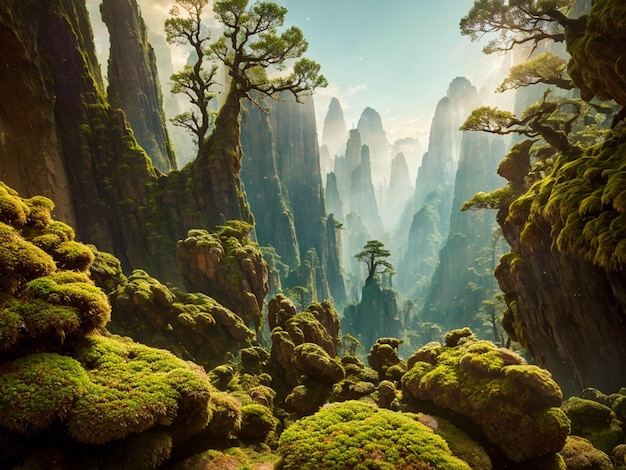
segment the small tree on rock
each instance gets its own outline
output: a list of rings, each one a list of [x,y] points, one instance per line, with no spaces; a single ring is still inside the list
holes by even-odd
[[[384,244],[377,240],[371,240],[366,243],[363,250],[354,256],[357,260],[366,264],[368,272],[366,283],[372,279],[376,273],[388,273],[392,274],[394,271],[392,264],[385,259],[390,256],[390,252],[384,248]]]

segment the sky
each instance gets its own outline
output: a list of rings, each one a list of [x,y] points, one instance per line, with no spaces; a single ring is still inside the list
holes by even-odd
[[[305,56],[318,62],[329,83],[327,88],[318,90],[315,96],[315,105],[320,138],[329,102],[332,97],[338,98],[343,108],[346,124],[349,128],[356,127],[362,111],[367,107],[374,108],[381,116],[390,143],[405,137],[419,138],[422,146],[426,148],[430,124],[438,101],[444,97],[451,81],[458,76],[464,76],[480,89],[490,79],[501,59],[482,54],[483,43],[473,43],[466,37],[461,36],[458,25],[461,18],[467,14],[474,0],[274,0],[288,9],[285,26],[298,25],[310,45]],[[149,29],[162,31],[172,0],[138,0]],[[99,0],[87,0],[97,21]],[[184,63],[185,58],[178,62],[173,58],[175,67]],[[109,48],[105,42],[103,49]]]
[[[316,112],[318,116],[318,134],[331,97],[340,99],[348,127],[355,127],[364,108],[369,106],[379,112],[390,142],[403,137],[418,137],[424,146],[437,102],[444,97],[451,81],[458,76],[464,76],[480,89],[488,81],[501,59],[482,54],[483,43],[474,43],[459,33],[459,20],[467,14],[474,2],[469,0],[277,0],[288,9],[286,24],[299,26],[309,43],[309,50],[305,55],[321,64],[322,72],[329,81],[329,87],[318,91],[315,97]]]

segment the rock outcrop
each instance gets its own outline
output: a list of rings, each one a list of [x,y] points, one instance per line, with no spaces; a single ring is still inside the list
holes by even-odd
[[[155,349],[109,333],[105,329],[111,313],[111,307],[105,293],[94,285],[88,273],[95,256],[92,249],[74,240],[74,230],[64,223],[52,220],[53,202],[43,196],[21,199],[16,192],[0,183],[0,308],[3,312],[0,327],[0,430],[3,444],[0,454],[0,467],[11,468],[25,464],[41,468],[49,465],[52,453],[57,466],[68,468],[87,465],[94,468],[114,467],[121,468],[155,468],[164,463],[180,445],[202,432],[212,435],[211,424],[221,416],[233,416],[229,421],[222,421],[220,432],[228,433],[236,430],[241,412],[238,401],[221,399],[203,369],[164,350]]]
[[[438,344],[427,345],[418,351],[408,360],[409,372],[402,378],[403,390],[408,396],[418,400],[432,401],[437,405],[454,411],[468,417],[481,428],[490,442],[499,446],[509,459],[519,462],[543,457],[561,450],[570,431],[570,421],[560,407],[562,400],[562,393],[547,371],[525,363],[522,358],[509,350],[495,347],[493,343],[473,339],[468,329],[459,334],[449,333],[444,347]]]
[[[625,232],[623,198],[623,156],[626,149],[626,134],[622,128],[606,141],[586,150],[581,157],[571,161],[564,155],[558,159],[551,174],[508,203],[505,198],[497,218],[512,251],[502,258],[495,274],[509,304],[502,322],[512,339],[520,342],[529,352],[536,362],[550,370],[563,389],[572,394],[589,386],[602,390],[617,390],[626,382],[625,370],[626,352],[622,345],[626,336],[626,296],[624,292]]]
[[[155,167],[164,173],[176,167],[176,160],[168,134],[163,109],[163,99],[154,51],[148,39],[147,29],[139,10],[136,0],[104,0],[101,9],[102,17],[109,31],[110,41],[110,48],[108,66],[108,98],[111,105],[122,109],[128,122],[131,126],[138,143],[147,153]]]
[[[253,324],[256,329],[260,328],[262,317],[262,310],[265,297],[269,290],[267,266],[260,252],[248,237],[253,226],[239,221],[230,221],[212,234],[204,230],[195,229],[189,232],[187,238],[178,242],[176,249],[178,263],[187,288],[190,292],[204,292],[226,307],[236,312],[246,324]]]

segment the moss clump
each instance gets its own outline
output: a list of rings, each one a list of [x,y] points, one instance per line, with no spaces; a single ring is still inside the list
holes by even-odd
[[[278,449],[281,459],[276,468],[285,470],[296,469],[306,469],[375,468],[379,469],[422,468],[470,469],[469,465],[451,454],[446,441],[435,434],[431,429],[408,416],[361,402],[349,401],[343,403],[330,405],[322,409],[315,414],[299,421],[287,428],[280,437]]]
[[[566,464],[568,469],[582,469],[609,470],[614,468],[610,458],[605,453],[594,447],[592,443],[586,439],[578,436],[569,436],[560,454],[563,458]]]
[[[87,392],[87,373],[75,359],[52,353],[33,354],[18,358],[13,361],[0,364],[0,425],[15,432],[29,434],[43,430],[55,423],[64,421],[77,400]]]
[[[538,458],[560,451],[569,432],[569,420],[559,408],[562,398],[561,391],[548,372],[535,366],[525,365],[522,359],[510,351],[496,347],[492,342],[469,339],[457,346],[451,347],[443,346],[432,352],[434,346],[430,346],[427,354],[416,355],[430,362],[412,360],[413,367],[402,379],[403,390],[406,397],[433,402],[437,405],[454,411],[470,418],[482,429],[489,441],[501,447],[509,459],[516,461],[524,461]]]
[[[248,404],[241,407],[242,416],[241,425],[241,429],[237,432],[237,436],[244,441],[249,441],[262,442],[266,440],[269,434],[275,431],[278,425],[278,420],[272,414],[271,410],[265,406],[258,404]]]
[[[198,430],[206,426],[210,418],[209,407],[211,387],[207,378],[200,370],[193,367],[166,351],[155,349],[127,340],[99,337],[91,337],[77,352],[76,358],[85,368],[88,381],[84,384],[86,391],[73,405],[68,414],[67,423],[70,433],[77,441],[89,444],[101,444],[158,426],[174,426],[178,424]]]
[[[14,228],[0,222],[0,291],[12,295],[17,294],[24,286],[28,281],[50,274],[55,271],[56,267],[53,259],[49,254],[22,238]]]
[[[605,141],[587,149],[580,158],[570,161],[563,157],[557,159],[552,175],[539,182],[518,200],[511,204],[508,217],[513,219],[519,211],[520,201],[533,200],[529,210],[525,215],[528,219],[519,221],[524,225],[522,232],[526,241],[531,241],[528,234],[541,232],[540,226],[552,227],[551,235],[552,247],[569,254],[581,254],[589,261],[608,270],[621,270],[626,263],[626,188],[626,130],[618,129]]]
[[[562,408],[572,423],[572,434],[587,439],[598,449],[610,455],[614,447],[624,442],[624,436],[620,424],[611,408],[595,401],[576,397],[572,397],[563,402]]]

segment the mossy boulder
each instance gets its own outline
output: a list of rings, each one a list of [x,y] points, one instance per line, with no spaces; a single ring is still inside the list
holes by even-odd
[[[269,289],[268,281],[269,277],[267,265],[257,245],[251,241],[249,234],[254,226],[239,220],[232,220],[219,227],[212,233],[198,229],[190,230],[186,239],[178,241],[176,248],[177,261],[188,291],[205,293],[240,316],[246,325],[254,325],[255,329],[260,328],[263,303]]]
[[[514,461],[523,461],[539,458],[559,451],[563,446],[570,429],[568,418],[559,407],[562,401],[561,391],[548,372],[538,367],[523,364],[523,360],[511,352],[497,347],[492,342],[469,339],[453,347],[442,346],[433,352],[433,346],[428,346],[428,353],[421,356],[430,362],[412,361],[413,366],[401,379],[405,399],[431,401],[438,406],[449,409],[468,417],[481,428],[488,440],[501,448],[508,458]]]
[[[54,424],[63,426],[70,437],[81,443],[100,445],[151,429],[167,427],[180,440],[206,427],[211,418],[209,404],[213,390],[206,375],[200,368],[177,358],[167,351],[150,348],[127,339],[99,337],[86,338],[73,357],[63,356],[53,353],[30,354],[1,364],[0,385],[0,425],[9,430],[24,434],[32,434],[46,429]]]
[[[380,338],[373,344],[367,357],[368,362],[371,368],[378,372],[379,380],[386,380],[399,381],[406,370],[406,363],[398,357],[398,348],[402,341],[394,338]]]
[[[336,348],[336,344],[335,340],[320,321],[309,311],[305,311],[297,314],[285,322],[284,329],[288,331],[293,342],[297,345],[305,343],[313,343],[319,346],[329,355],[333,357],[337,355]]]
[[[282,458],[276,467],[280,469],[359,468],[395,469],[400,468],[426,468],[469,469],[469,465],[453,455],[444,439],[434,433],[431,429],[408,416],[358,401],[348,401],[343,403],[328,405],[316,413],[293,424],[282,433],[277,451]]]
[[[611,408],[595,401],[576,397],[571,397],[564,401],[561,407],[571,421],[572,434],[587,439],[597,448],[609,455],[612,453],[614,447],[620,444],[624,443],[624,434],[620,423]]]
[[[112,307],[112,319],[108,326],[109,331],[117,334],[130,336],[147,345],[168,349],[183,359],[192,360],[209,369],[225,361],[230,354],[235,354],[240,348],[249,346],[254,334],[244,323],[240,317],[209,296],[199,293],[188,293],[169,288],[142,270],[136,270],[109,294]]]
[[[330,396],[332,391],[332,384],[326,383],[322,381],[309,379],[304,381],[303,383],[293,388],[291,392],[285,397],[285,409],[289,412],[293,413],[297,416],[305,416],[315,413],[322,406],[326,403]]]
[[[626,468],[626,444],[620,444],[614,448],[612,453],[613,461],[615,464],[615,468],[621,470]]]
[[[310,378],[315,378],[322,381],[332,383],[340,381],[345,377],[345,373],[339,361],[329,356],[325,350],[317,344],[311,343],[305,343],[295,347],[291,357],[291,361],[297,373]]]
[[[283,329],[287,320],[293,317],[297,314],[297,310],[293,302],[282,294],[279,294],[271,299],[268,304],[268,323],[270,330],[272,330],[279,325]]]
[[[327,300],[322,301],[322,302],[309,305],[306,309],[306,312],[311,313],[323,326],[326,331],[330,336],[335,344],[337,343],[340,329],[340,323],[338,314],[332,304]]]
[[[237,434],[238,438],[244,441],[261,442],[265,441],[270,433],[275,432],[279,423],[278,419],[274,417],[270,409],[265,406],[258,404],[248,404],[242,406],[241,410],[242,416],[241,427]]]
[[[568,470],[609,470],[614,468],[614,467],[608,455],[598,449],[588,440],[578,436],[568,436],[565,444],[560,453],[566,464]]]
[[[111,307],[105,294],[95,286],[86,273],[94,258],[92,251],[86,246],[74,241],[74,231],[68,226],[58,221],[53,221],[50,213],[55,206],[51,201],[42,197],[23,199],[14,191],[1,184],[0,194],[3,201],[0,210],[0,247],[0,307],[3,313],[0,323],[0,351],[11,356],[47,350],[62,352],[65,346],[87,334],[102,329],[109,319]]]
[[[329,401],[334,402],[339,402],[358,399],[370,395],[376,391],[376,387],[372,382],[357,381],[350,379],[345,379],[334,384],[331,397],[330,397]]]

